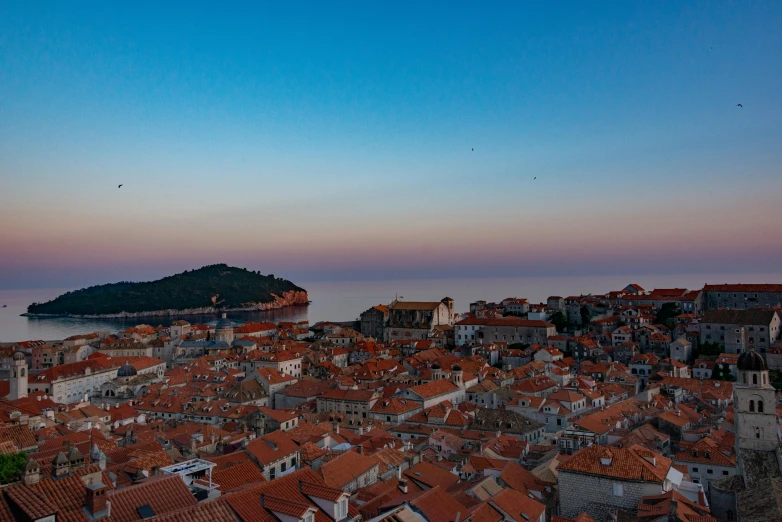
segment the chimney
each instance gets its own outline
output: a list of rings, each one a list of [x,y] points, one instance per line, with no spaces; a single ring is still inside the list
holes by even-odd
[[[363,455],[364,453],[364,447],[361,445],[357,445],[357,450],[358,454]]]
[[[401,479],[397,482],[399,482],[399,487],[400,491],[404,494],[408,494],[408,481],[405,479]]]
[[[86,489],[87,491],[86,506],[92,518],[95,519],[110,515],[110,505],[106,497],[107,487],[101,482],[89,485]]]

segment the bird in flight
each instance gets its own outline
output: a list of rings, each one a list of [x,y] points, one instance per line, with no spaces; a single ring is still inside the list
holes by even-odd
[[[536,180],[538,178],[535,177],[532,179]]]
[[[737,103],[737,107],[742,107],[743,109],[743,105],[739,103],[738,105]]]
[[[122,184],[120,184],[119,183],[118,188],[120,188],[124,185]]]
[[[470,149],[473,151],[474,151],[474,148]]]

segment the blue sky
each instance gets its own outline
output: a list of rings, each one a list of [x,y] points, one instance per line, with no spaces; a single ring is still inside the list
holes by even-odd
[[[581,271],[695,271],[707,265],[715,270],[765,271],[782,251],[778,204],[782,134],[782,4],[775,2],[580,2],[538,3],[410,2],[260,3],[143,2],[3,2],[0,7],[0,238],[11,253],[0,260],[0,287],[46,283],[88,284],[97,278],[152,277],[209,262],[233,262],[296,278],[405,277],[436,274],[446,264],[450,276],[480,276]]]

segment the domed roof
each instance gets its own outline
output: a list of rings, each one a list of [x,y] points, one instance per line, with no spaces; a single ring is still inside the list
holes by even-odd
[[[222,314],[222,316],[217,322],[215,328],[216,330],[233,328],[233,323],[229,320],[226,318],[226,314]]]
[[[738,359],[737,366],[739,371],[763,371],[767,370],[766,362],[763,357],[754,350],[754,348],[750,348],[750,349],[741,354]]]
[[[25,359],[25,353],[21,351],[17,351],[13,353],[13,360],[20,361]]]
[[[452,371],[462,371],[462,370],[461,366],[457,365],[455,365],[452,367]]]
[[[126,362],[126,363],[118,369],[117,377],[131,377],[137,375],[137,370]]]
[[[432,370],[440,370],[441,368],[441,367],[438,363],[434,363],[431,367]]]

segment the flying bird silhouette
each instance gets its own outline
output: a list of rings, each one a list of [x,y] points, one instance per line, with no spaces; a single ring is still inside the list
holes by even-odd
[[[474,151],[474,148],[470,149],[473,151]]]
[[[737,107],[742,107],[743,109],[743,105],[739,103],[738,105],[737,103]]]
[[[120,184],[119,183],[118,188],[120,188],[124,185],[122,184]]]
[[[532,179],[536,180],[538,178],[535,177]]]

